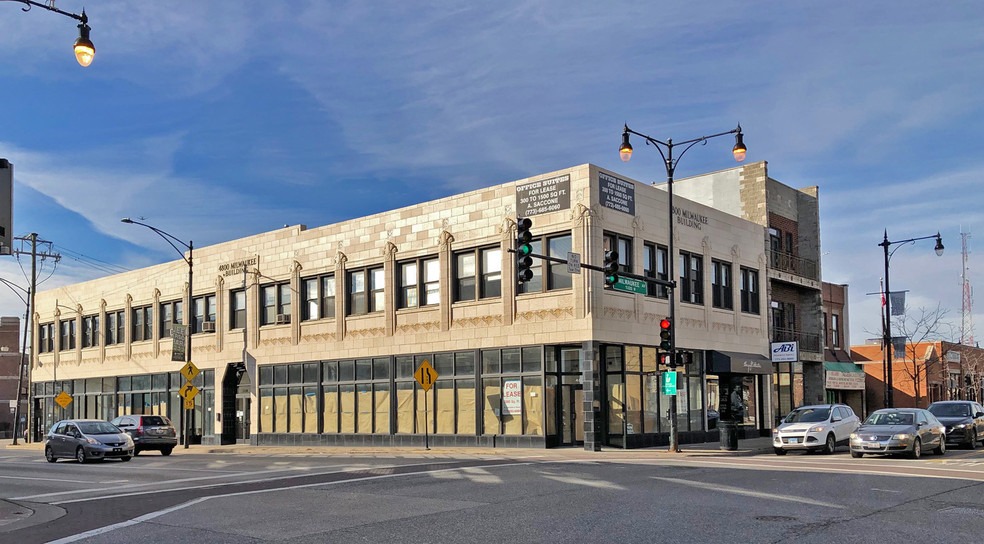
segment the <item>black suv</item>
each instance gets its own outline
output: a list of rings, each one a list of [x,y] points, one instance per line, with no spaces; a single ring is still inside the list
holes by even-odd
[[[939,421],[945,425],[947,442],[959,443],[972,449],[976,447],[977,440],[984,442],[984,408],[979,403],[971,401],[939,401],[931,404],[928,409]]]
[[[177,438],[175,430],[169,419],[164,416],[156,415],[127,415],[112,419],[112,423],[131,436],[134,444],[134,455],[138,455],[141,451],[158,450],[165,456],[170,455],[177,443]]]

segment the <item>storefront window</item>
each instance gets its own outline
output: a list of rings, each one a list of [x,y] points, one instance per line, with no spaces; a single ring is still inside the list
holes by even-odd
[[[641,374],[627,374],[625,378],[626,412],[626,434],[634,434],[641,433],[643,429],[642,420]],[[631,359],[626,357],[627,367],[631,365],[633,360],[638,367],[639,359]],[[634,352],[637,356],[639,351],[635,348]]]
[[[455,430],[454,426],[455,414],[454,381],[450,379],[444,379],[436,381],[436,400],[435,405],[431,407],[436,416],[436,423],[437,433],[444,434],[454,434]],[[451,360],[445,362],[451,366]]]
[[[339,432],[339,416],[338,393],[337,386],[333,385],[327,386],[322,386],[322,399],[323,405],[322,409],[323,417],[323,432],[328,433],[335,433]]]
[[[501,390],[499,378],[483,379],[483,404],[484,434],[489,435],[496,435],[500,434],[500,422]],[[485,353],[483,351],[483,361]]]
[[[543,412],[542,407],[543,401],[542,380],[539,376],[533,377],[523,377],[523,434],[528,435],[543,435]]]
[[[355,433],[356,414],[355,385],[339,385],[340,427],[340,433]]]
[[[390,385],[387,383],[377,383],[373,385],[374,393],[375,411],[374,432],[378,434],[388,434],[390,431]]]
[[[367,433],[374,432],[373,423],[373,388],[371,383],[361,383],[356,386],[357,394],[357,407],[358,413],[356,431],[360,433]],[[364,362],[369,365],[369,360]]]
[[[475,391],[475,383],[474,379],[468,379],[464,380],[456,380],[457,420],[457,434],[475,434],[476,430],[476,414]]]
[[[405,434],[414,434],[414,413],[413,409],[414,405],[413,398],[415,382],[409,381],[407,382],[398,382],[396,385],[397,389],[396,393],[397,411],[397,432]]]

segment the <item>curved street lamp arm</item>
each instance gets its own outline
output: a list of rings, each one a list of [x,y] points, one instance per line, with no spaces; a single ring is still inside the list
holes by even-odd
[[[35,6],[64,15],[79,21],[84,24],[87,23],[87,17],[83,9],[83,13],[79,15],[69,12],[64,11],[54,7],[54,5],[43,4],[32,0],[0,0],[1,1],[9,1],[18,2],[23,4],[27,7],[21,8],[23,12],[27,12],[30,11],[31,7]]]
[[[27,306],[28,302],[15,288],[29,295],[31,290],[25,289],[3,278],[0,278],[0,283],[2,283],[12,290],[22,301]]]
[[[699,143],[706,146],[707,140],[722,136],[740,133],[742,131],[740,124],[734,129],[728,131],[692,139],[679,142],[675,142],[671,139],[665,142],[635,131],[625,125],[623,129],[626,133],[633,134],[644,139],[647,145],[653,145],[660,153],[663,159],[667,172],[668,176],[672,176],[678,163],[689,149]],[[672,150],[675,146],[686,145],[687,147],[678,155],[676,159],[672,159]],[[662,149],[665,146],[669,152],[669,159]]]
[[[940,241],[941,237],[939,232],[934,235],[931,235],[895,241],[889,241],[887,237],[887,233],[886,231],[884,241],[877,245],[887,248],[893,245],[899,245],[888,253],[888,259],[890,260],[894,253],[905,244],[912,244],[916,241],[935,238]]]
[[[191,264],[187,257],[185,257],[184,251],[183,251],[173,243],[176,242],[191,252],[193,246],[162,230],[148,224],[132,220],[129,218],[122,218],[121,222],[143,226],[155,232],[171,245],[181,256],[186,263]]]

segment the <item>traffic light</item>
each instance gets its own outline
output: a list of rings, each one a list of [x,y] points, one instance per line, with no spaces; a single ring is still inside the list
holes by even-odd
[[[605,276],[605,285],[608,287],[613,287],[617,282],[619,277],[618,272],[619,267],[618,260],[618,252],[609,250],[605,252],[604,270]]]
[[[530,229],[532,225],[532,221],[528,218],[522,218],[517,221],[517,228],[516,251],[517,279],[519,283],[524,283],[529,281],[533,278],[533,273],[531,269],[533,262],[530,255],[533,251],[532,242],[533,237]]]
[[[667,318],[665,318],[660,321],[660,337],[661,341],[659,347],[662,350],[667,352],[671,350],[671,339],[672,335],[671,326],[671,321]],[[673,365],[677,364],[674,360]]]

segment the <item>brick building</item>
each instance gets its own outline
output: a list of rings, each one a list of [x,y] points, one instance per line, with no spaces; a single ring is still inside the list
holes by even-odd
[[[20,348],[20,319],[16,317],[0,317],[0,438],[8,438],[12,436],[15,407],[14,403],[17,399],[18,371],[21,367],[22,359]],[[21,407],[20,413],[26,418],[27,396],[25,395],[20,397]],[[26,379],[22,385],[26,389],[27,384]]]

